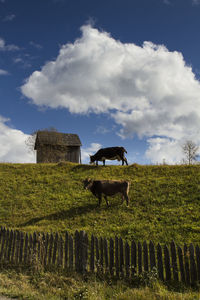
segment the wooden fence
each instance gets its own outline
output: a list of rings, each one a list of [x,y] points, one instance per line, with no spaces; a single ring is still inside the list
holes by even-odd
[[[24,233],[17,230],[12,230],[0,228],[0,265],[8,264],[19,265],[39,265],[45,267],[54,266],[83,273],[88,272],[99,272],[106,273],[119,278],[131,278],[144,272],[149,272],[155,269],[157,271],[159,279],[166,282],[172,280],[181,282],[187,285],[194,285],[200,281],[200,249],[198,245],[195,248],[192,243],[188,246],[184,245],[183,249],[172,242],[168,246],[154,245],[151,241],[148,245],[146,241],[142,243],[133,241],[129,243],[121,238],[115,237],[115,239],[97,238],[92,235],[89,241],[86,232],[80,231],[76,231],[74,235],[70,235],[66,231],[64,239],[61,235],[55,234],[40,234],[36,233],[30,234]]]

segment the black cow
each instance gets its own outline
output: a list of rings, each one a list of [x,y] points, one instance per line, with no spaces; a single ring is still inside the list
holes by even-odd
[[[103,148],[97,151],[96,154],[90,156],[90,164],[95,163],[96,160],[96,165],[98,165],[98,161],[103,161],[103,165],[105,166],[105,161],[106,159],[110,160],[114,160],[117,159],[118,161],[122,160],[122,164],[123,166],[125,161],[126,165],[128,165],[128,164],[127,160],[123,154],[128,152],[122,147],[109,147],[107,148]]]
[[[125,197],[127,206],[129,205],[129,198],[128,196],[130,183],[128,181],[120,180],[122,181],[116,180],[92,180],[89,178],[84,180],[83,185],[84,183],[84,189],[86,189],[90,190],[93,194],[93,195],[99,199],[99,206],[100,206],[103,194],[106,201],[107,207],[109,204],[107,198],[107,196],[113,196],[119,192],[122,196],[122,204],[124,200]]]

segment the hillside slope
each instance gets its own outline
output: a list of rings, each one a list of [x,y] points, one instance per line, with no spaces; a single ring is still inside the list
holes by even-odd
[[[77,229],[99,236],[112,237],[116,235],[124,238],[144,241],[144,240],[164,243],[174,240],[181,245],[185,242],[199,243],[200,237],[200,166],[141,166],[136,164],[128,166],[92,166],[69,163],[59,164],[0,164],[0,226],[15,228],[29,232],[38,231],[52,232],[56,231],[62,233],[66,230],[73,233]],[[130,206],[126,207],[125,202],[122,206],[120,196],[110,199],[111,206],[107,208],[103,200],[101,208],[97,207],[97,200],[90,192],[83,189],[82,181],[88,177],[95,179],[126,179],[131,182],[130,193]]]

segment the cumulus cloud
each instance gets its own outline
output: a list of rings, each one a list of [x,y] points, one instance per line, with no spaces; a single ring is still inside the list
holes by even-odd
[[[8,71],[1,69],[0,70],[0,75],[8,75],[9,74]]]
[[[33,103],[39,106],[55,108],[60,107],[68,109],[71,113],[86,114],[92,112],[97,114],[104,113],[110,114],[114,121],[121,126],[120,136],[124,138],[137,136],[148,139],[149,145],[146,155],[153,160],[157,153],[158,161],[169,156],[169,148],[171,149],[169,161],[174,161],[178,159],[176,154],[178,145],[184,140],[193,137],[195,142],[200,143],[200,83],[195,77],[191,67],[187,65],[181,53],[176,51],[171,52],[163,45],[156,45],[151,42],[144,42],[141,47],[133,43],[125,44],[112,38],[108,33],[97,30],[89,25],[81,27],[82,36],[74,42],[62,46],[56,59],[48,62],[40,70],[33,72],[21,88],[23,94],[31,99]]]
[[[82,163],[88,163],[89,159],[89,155],[93,155],[95,153],[101,148],[101,144],[97,143],[91,143],[91,145],[90,146],[86,148],[82,148],[81,151],[81,155]]]
[[[14,51],[19,50],[19,47],[13,44],[6,44],[6,43],[4,39],[0,37],[0,51]]]
[[[5,22],[10,22],[14,20],[16,16],[14,14],[10,14],[10,15],[5,16],[2,21]]]
[[[23,133],[22,131],[14,129],[8,126],[7,123],[10,120],[0,116],[0,162],[24,163],[33,163],[36,161],[35,156],[33,153],[28,152],[28,150],[25,144],[25,142],[28,137],[28,135]]]

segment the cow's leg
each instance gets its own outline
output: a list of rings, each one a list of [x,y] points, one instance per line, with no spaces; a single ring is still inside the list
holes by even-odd
[[[98,161],[96,161],[96,166],[98,166]]]
[[[100,207],[102,199],[102,194],[100,194],[102,193],[98,194],[99,204],[98,202],[99,207]]]
[[[105,166],[105,160],[103,160],[103,166]]]
[[[104,197],[106,201],[107,206],[109,206],[109,201],[108,203],[107,196],[105,194]]]
[[[122,195],[122,203],[120,204],[123,204],[124,200],[124,195]]]
[[[127,194],[123,195],[125,196],[127,206],[129,206],[129,199]]]

